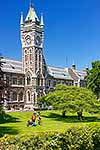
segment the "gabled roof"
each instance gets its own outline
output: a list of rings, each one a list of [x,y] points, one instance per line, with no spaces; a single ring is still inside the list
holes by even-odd
[[[22,68],[22,62],[17,60],[7,59],[8,58],[3,58],[2,61],[5,62],[3,65],[2,71],[12,73],[24,74]],[[69,80],[73,80],[73,79],[69,73],[68,74],[67,68],[54,67],[52,66],[47,66],[48,75],[52,76],[53,78],[60,79]],[[84,70],[76,70],[72,69],[73,71],[77,76],[80,80],[84,80],[84,78],[86,75],[86,71]]]
[[[71,69],[75,75],[76,75],[78,79],[83,80],[84,80],[85,76],[87,75],[86,70],[80,70],[71,68]]]
[[[48,74],[54,78],[61,79],[73,80],[69,74],[66,70],[66,69],[58,67],[47,66],[48,70]]]
[[[24,20],[26,21],[30,20],[35,21],[36,18],[38,22],[39,20],[33,7],[31,3],[26,19]]]
[[[3,70],[4,72],[15,73],[24,74],[22,70],[22,62],[15,60],[5,58],[1,59],[5,62],[3,65],[2,71]]]
[[[74,70],[80,79],[80,80],[84,80],[84,79],[86,75],[86,71],[84,70]]]

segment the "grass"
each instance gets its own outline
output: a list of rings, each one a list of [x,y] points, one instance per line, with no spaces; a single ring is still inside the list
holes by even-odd
[[[29,127],[26,126],[27,122],[27,120],[31,119],[33,112],[13,112],[7,113],[7,119],[5,120],[0,119],[0,135],[3,136],[5,134],[17,135],[18,134],[31,134],[35,132],[55,131],[59,131],[61,132],[74,125],[75,126],[79,126],[90,125],[92,126],[96,124],[100,125],[100,114],[95,114],[91,115],[91,114],[84,113],[84,117],[82,122],[79,121],[77,117],[77,114],[74,114],[68,113],[64,119],[61,115],[61,112],[59,111],[49,110],[51,111],[42,111],[41,114],[42,121],[41,126]],[[36,122],[37,124],[37,121]]]

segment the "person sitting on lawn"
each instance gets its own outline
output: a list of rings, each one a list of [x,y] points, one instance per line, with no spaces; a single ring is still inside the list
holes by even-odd
[[[36,125],[32,120],[28,120],[27,123],[27,127],[36,126]]]
[[[36,117],[36,113],[33,113],[32,117],[32,121],[35,125]]]
[[[30,120],[28,120],[27,123],[27,127],[32,126],[33,126],[33,122]]]

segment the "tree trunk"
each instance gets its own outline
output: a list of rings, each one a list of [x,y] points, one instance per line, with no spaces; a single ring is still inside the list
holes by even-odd
[[[63,111],[62,114],[63,117],[65,117],[65,115],[66,111]]]
[[[83,119],[82,112],[80,111],[77,112],[78,118],[81,122]]]

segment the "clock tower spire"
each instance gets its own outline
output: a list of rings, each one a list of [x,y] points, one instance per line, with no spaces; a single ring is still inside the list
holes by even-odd
[[[23,21],[23,17],[21,14],[20,29],[21,34],[22,52],[23,56],[22,59],[23,65],[23,69],[25,76],[25,95],[26,105],[29,106],[34,106],[37,102],[37,97],[41,96],[41,95],[45,94],[45,61],[43,55],[43,46],[44,32],[44,28],[43,17],[41,17],[41,22],[39,19],[32,4],[31,4],[25,20],[26,21]]]

